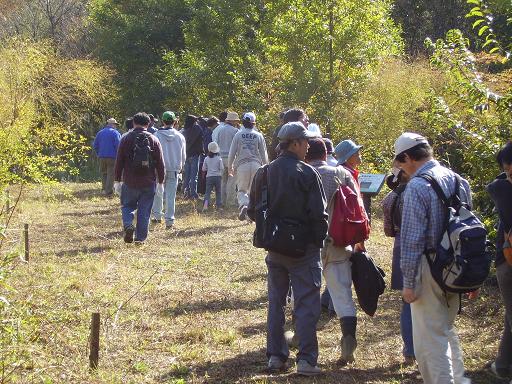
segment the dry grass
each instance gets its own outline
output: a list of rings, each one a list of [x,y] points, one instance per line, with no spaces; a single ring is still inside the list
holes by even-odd
[[[265,371],[266,290],[264,252],[251,247],[252,224],[238,222],[235,212],[197,214],[189,203],[180,201],[177,211],[177,231],[167,231],[161,226],[153,226],[147,244],[141,248],[124,244],[121,237],[118,200],[99,197],[97,184],[69,184],[69,193],[55,192],[47,193],[35,188],[26,195],[14,225],[30,222],[32,255],[30,263],[17,265],[10,281],[15,289],[9,296],[28,320],[24,327],[28,336],[21,339],[18,346],[28,354],[11,380],[22,383],[358,383],[420,383],[416,369],[402,366],[398,315],[400,300],[398,293],[388,290],[382,298],[378,312],[373,319],[360,313],[359,344],[356,364],[342,368],[338,363],[340,329],[337,321],[323,316],[319,324],[320,364],[326,372],[323,376],[312,379],[299,378],[291,371],[285,374],[269,376]],[[503,313],[496,288],[489,287],[475,304],[467,304],[458,322],[469,374],[476,383],[498,383],[483,368],[493,358],[501,330]],[[90,315],[98,310],[102,317],[100,366],[96,372],[89,373],[87,351]],[[381,223],[376,221],[369,251],[390,276],[391,241],[381,235]],[[120,309],[121,304],[138,291],[136,295]]]

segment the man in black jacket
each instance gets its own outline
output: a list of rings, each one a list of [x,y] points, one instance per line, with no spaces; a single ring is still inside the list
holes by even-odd
[[[316,170],[303,161],[309,147],[308,140],[311,135],[300,121],[283,125],[278,136],[282,152],[279,157],[268,166],[268,210],[273,217],[301,223],[302,227],[308,228],[309,240],[305,254],[301,257],[288,256],[269,250],[266,259],[268,270],[268,295],[269,305],[267,321],[267,345],[268,369],[273,370],[285,369],[289,353],[288,346],[285,340],[284,333],[286,299],[290,283],[293,289],[296,332],[299,338],[299,351],[297,355],[297,373],[304,375],[315,375],[322,372],[317,366],[318,352],[318,345],[316,333],[316,325],[320,315],[320,295],[321,275],[320,250],[327,233],[326,200],[320,177]],[[251,188],[250,201],[247,213],[253,221],[256,217],[255,199],[265,183],[263,168],[259,168]]]

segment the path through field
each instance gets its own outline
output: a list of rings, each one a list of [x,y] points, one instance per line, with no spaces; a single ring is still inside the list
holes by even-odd
[[[396,383],[422,383],[415,368],[402,366],[399,314],[400,300],[398,293],[387,290],[373,319],[359,312],[357,362],[343,368],[338,364],[340,331],[338,321],[323,314],[319,324],[320,364],[326,374],[314,379],[299,378],[292,369],[287,374],[269,376],[265,371],[266,273],[263,251],[251,247],[253,224],[238,221],[235,212],[197,214],[190,203],[178,201],[176,230],[168,231],[161,225],[152,226],[148,243],[141,247],[123,244],[118,200],[100,197],[98,184],[68,184],[69,194],[31,190],[26,196],[14,226],[30,222],[31,260],[28,265],[18,264],[10,281],[16,290],[10,298],[22,308],[32,334],[20,342],[27,355],[17,370],[15,382],[74,383]],[[458,321],[469,376],[474,377],[474,383],[501,383],[491,377],[484,368],[496,351],[503,313],[496,287],[489,286],[474,304],[464,303],[464,310]],[[101,312],[101,347],[99,369],[91,374],[88,370],[87,349],[91,312]],[[391,241],[381,235],[382,225],[376,218],[368,251],[387,272],[386,281],[390,279]]]

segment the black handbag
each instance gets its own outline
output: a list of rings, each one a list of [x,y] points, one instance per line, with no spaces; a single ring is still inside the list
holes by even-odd
[[[290,257],[299,258],[303,257],[307,250],[309,234],[309,227],[296,219],[288,218],[280,218],[274,217],[270,211],[268,204],[269,195],[268,192],[268,164],[262,168],[262,181],[260,190],[256,197],[255,211],[256,227],[253,237],[253,245],[256,247],[279,253]]]

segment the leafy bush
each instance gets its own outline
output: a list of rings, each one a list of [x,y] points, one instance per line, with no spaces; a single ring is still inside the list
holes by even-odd
[[[24,39],[14,38],[0,45],[0,149],[0,186],[24,181],[45,182],[65,173],[75,174],[78,170],[75,162],[84,158],[87,148],[86,138],[79,131],[94,122],[110,105],[114,89],[109,80],[111,72],[107,69],[90,60],[67,59],[60,57],[48,42],[35,43]]]

